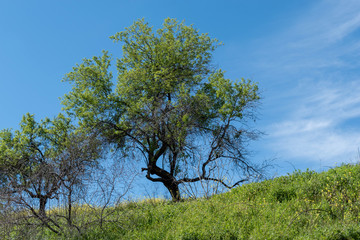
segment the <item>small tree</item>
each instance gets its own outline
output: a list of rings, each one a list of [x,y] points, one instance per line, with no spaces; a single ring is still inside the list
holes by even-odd
[[[62,99],[67,112],[77,117],[82,127],[100,129],[107,142],[123,153],[123,158],[130,160],[143,159],[146,166],[141,170],[146,172],[146,178],[154,182],[161,182],[168,190],[174,201],[180,200],[179,184],[209,180],[218,182],[229,188],[249,179],[249,177],[259,173],[259,168],[245,158],[247,140],[256,138],[256,132],[250,130],[246,123],[250,119],[254,119],[254,108],[259,99],[257,84],[248,80],[232,81],[225,78],[224,71],[211,67],[212,53],[220,43],[206,34],[201,34],[192,26],[187,26],[172,19],[166,19],[162,28],[154,32],[144,20],[137,21],[131,26],[111,37],[115,42],[122,42],[123,55],[117,61],[118,78],[116,88],[112,88],[112,74],[110,70],[111,58],[106,51],[102,56],[84,60],[82,64],[76,66],[63,80],[73,83],[73,90]],[[242,170],[243,177],[230,186],[222,177],[214,175],[214,169],[219,165],[229,167],[230,162]]]
[[[33,115],[28,114],[22,118],[20,129],[13,133],[11,130],[4,130],[0,132],[0,202],[6,203],[14,210],[18,209],[21,214],[15,214],[12,211],[12,217],[17,217],[24,221],[16,220],[15,225],[25,224],[26,225],[37,225],[44,226],[54,232],[59,234],[63,232],[63,227],[58,220],[58,217],[66,219],[68,226],[75,227],[72,223],[72,192],[75,191],[75,187],[82,183],[83,177],[87,172],[96,162],[95,160],[100,156],[101,150],[100,145],[95,138],[90,137],[79,132],[75,132],[70,120],[61,114],[53,120],[47,119],[39,123],[36,122]],[[47,205],[51,199],[65,198],[67,209],[66,215],[60,216],[52,216],[47,213]]]

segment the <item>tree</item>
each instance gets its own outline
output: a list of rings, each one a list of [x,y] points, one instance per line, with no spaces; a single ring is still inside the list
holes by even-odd
[[[101,154],[101,146],[95,137],[91,137],[75,130],[71,124],[70,119],[60,113],[54,120],[46,119],[40,123],[36,122],[33,115],[27,114],[23,118],[20,124],[20,129],[14,132],[10,130],[0,130],[0,202],[6,203],[13,209],[18,209],[21,214],[12,214],[11,217],[24,215],[23,219],[25,225],[34,225],[44,226],[54,232],[59,234],[63,231],[63,227],[56,219],[60,217],[66,220],[69,227],[77,227],[72,222],[72,214],[73,192],[82,182],[83,177],[89,169],[93,167]],[[58,199],[64,198],[67,208],[66,215],[52,217],[47,212],[47,205],[51,199]],[[16,219],[15,225],[20,225],[19,219]]]
[[[111,56],[105,51],[102,56],[84,60],[81,64],[74,67],[72,71],[63,79],[73,84],[72,90],[64,96],[62,103],[69,114],[78,118],[81,126],[88,129],[100,129],[107,143],[123,153],[123,158],[128,160],[143,159],[145,164],[142,169],[146,174],[146,178],[153,182],[160,182],[167,188],[174,201],[180,200],[179,184],[208,180],[216,181],[230,188],[258,173],[260,169],[246,158],[246,143],[257,136],[256,131],[251,130],[246,123],[254,117],[254,108],[259,100],[258,87],[256,83],[243,79],[235,81],[225,78],[225,72],[211,65],[212,53],[220,44],[216,39],[212,39],[206,34],[201,34],[192,26],[187,26],[173,19],[166,19],[162,28],[155,31],[143,20],[139,20],[125,30],[110,37],[115,42],[122,42],[123,56],[116,61],[118,73],[116,88],[113,87],[113,76],[110,70]],[[232,185],[228,184],[222,177],[214,175],[214,168],[218,167],[220,161],[227,166],[231,163],[242,171],[243,177]]]

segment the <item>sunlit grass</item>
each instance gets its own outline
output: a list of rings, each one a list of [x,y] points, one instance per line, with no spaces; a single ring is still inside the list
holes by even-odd
[[[326,172],[318,173],[309,170],[304,172],[297,171],[292,174],[257,183],[246,184],[223,194],[215,195],[208,199],[185,200],[178,203],[159,198],[144,199],[136,201],[127,201],[103,210],[99,207],[89,206],[76,206],[74,222],[85,229],[81,235],[77,234],[65,236],[80,239],[360,239],[360,165],[345,165],[330,170]],[[98,223],[101,216],[107,216],[101,227]],[[48,238],[58,238],[48,231],[44,236]],[[53,209],[48,213],[55,214],[63,209]],[[90,222],[95,223],[85,225]]]

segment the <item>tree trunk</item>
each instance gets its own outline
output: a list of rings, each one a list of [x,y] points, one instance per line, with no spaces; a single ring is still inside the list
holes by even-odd
[[[71,199],[72,195],[72,189],[69,189],[69,192],[67,198],[68,196],[68,219],[67,219],[69,227],[70,226],[72,226],[72,197]]]
[[[177,202],[179,202],[181,199],[179,187],[179,184],[174,182],[172,179],[171,181],[169,181],[163,182],[164,186],[167,188],[171,195],[172,199],[172,201]]]
[[[47,198],[43,196],[40,196],[39,201],[39,215],[42,217],[46,217],[46,213],[45,208],[47,202]]]

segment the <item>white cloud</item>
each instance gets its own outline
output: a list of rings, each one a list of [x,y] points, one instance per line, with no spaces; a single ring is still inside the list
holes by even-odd
[[[306,16],[301,18],[296,25],[292,27],[290,33],[293,37],[297,38],[292,45],[297,48],[310,47],[324,48],[337,42],[342,40],[357,29],[360,25],[360,12],[359,14],[360,5],[360,1],[349,1],[325,0],[320,2],[311,9]]]
[[[360,56],[360,40],[352,37],[360,27],[360,1],[346,1],[327,0],[319,2],[297,19],[293,25],[276,36],[272,36],[262,43],[263,47],[259,48],[257,52],[259,60],[254,63],[261,66],[263,70],[284,75],[302,72],[305,75],[311,75],[310,70],[322,71],[327,68],[337,69],[340,68],[351,68],[360,67],[360,62],[353,59],[349,62],[349,57]]]
[[[266,131],[268,135],[266,143],[269,149],[285,160],[312,162],[322,161],[331,164],[354,159],[360,146],[360,126],[354,123],[357,119],[360,123],[360,39],[357,35],[360,28],[360,0],[347,1],[325,0],[318,3],[305,13],[291,26],[281,34],[272,37],[266,42],[266,47],[259,49],[258,63],[263,71],[263,76],[257,76],[267,84],[277,83],[276,88],[269,84],[267,95],[264,100],[269,102],[266,108],[274,112],[271,116],[273,122],[267,122]],[[276,82],[272,76],[277,76]]]
[[[339,124],[344,121],[348,119],[360,116],[360,85],[356,82],[344,82],[336,84],[334,82],[332,87],[322,87],[321,84],[314,88],[312,92],[309,89],[308,92],[312,95],[307,98],[303,100],[303,108],[300,114],[310,116],[314,118],[320,117],[332,122],[332,125]]]
[[[289,120],[276,124],[273,125],[273,136],[278,137],[285,136],[297,135],[299,134],[312,133],[321,129],[325,129],[329,126],[330,122],[326,120],[317,119],[312,119],[308,120],[304,119],[300,119],[298,120]]]
[[[278,123],[270,125],[268,132],[271,139],[270,147],[279,152],[282,156],[287,158],[306,159],[310,161],[319,161],[321,158],[324,162],[331,163],[346,161],[355,155],[357,150],[360,146],[360,127],[347,124],[345,123],[351,119],[360,119],[360,96],[359,98],[360,87],[351,82],[347,84],[329,86],[320,88],[321,84],[311,89],[298,89],[312,95],[304,99],[293,99],[293,101],[288,107],[293,109],[283,120]]]
[[[303,11],[302,15],[298,15],[296,20],[291,19],[289,26],[280,33],[276,32],[270,36],[264,36],[253,45],[250,57],[237,62],[240,69],[248,68],[250,73],[255,73],[253,79],[258,81],[264,97],[259,124],[259,128],[267,134],[261,142],[255,144],[256,150],[266,158],[272,158],[276,156],[278,163],[290,161],[296,166],[318,165],[320,160],[323,164],[333,165],[355,159],[360,145],[360,92],[360,0],[341,1],[335,0],[314,1],[310,9]]]
[[[319,160],[330,165],[336,163],[347,162],[354,159],[355,156],[360,143],[358,134],[350,132],[338,131],[333,131],[330,129],[325,129],[321,130],[316,130],[310,133],[301,133],[285,136],[272,143],[272,147],[278,150],[281,157],[284,159],[306,162],[318,162]]]

